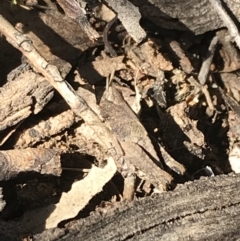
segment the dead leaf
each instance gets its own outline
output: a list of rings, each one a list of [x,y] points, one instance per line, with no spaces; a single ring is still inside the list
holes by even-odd
[[[46,221],[46,229],[56,227],[59,222],[76,216],[80,210],[82,210],[92,198],[94,196],[98,193],[101,192],[103,187],[113,176],[116,173],[117,169],[113,158],[109,157],[107,164],[103,169],[93,166],[87,177],[82,180],[76,182],[72,185],[72,189],[67,193],[63,193],[61,198],[58,204],[55,204],[56,208],[51,214]]]

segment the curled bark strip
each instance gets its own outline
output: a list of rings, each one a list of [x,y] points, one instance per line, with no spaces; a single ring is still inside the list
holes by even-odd
[[[61,174],[61,170],[60,155],[56,151],[48,149],[27,149],[23,150],[16,150],[0,151],[0,180],[7,180],[14,177],[21,172],[33,171],[38,172],[42,174],[52,174],[58,176]]]
[[[116,52],[109,42],[108,39],[108,33],[111,27],[115,22],[117,20],[117,16],[116,16],[111,20],[109,21],[105,27],[104,31],[103,32],[103,39],[105,46],[105,51],[111,55],[111,57],[117,57],[117,53]]]

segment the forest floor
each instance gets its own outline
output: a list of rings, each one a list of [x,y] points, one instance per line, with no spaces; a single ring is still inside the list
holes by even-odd
[[[7,1],[0,1],[0,14],[10,22],[12,26],[27,38],[16,47],[9,35],[0,32],[0,78],[1,82],[0,95],[0,164],[1,168],[0,172],[2,196],[0,200],[0,222],[6,222],[14,235],[26,240],[31,240],[32,235],[57,226],[63,227],[88,216],[93,212],[103,212],[123,201],[137,199],[174,190],[176,185],[202,178],[240,171],[240,151],[238,141],[240,111],[238,105],[240,99],[238,82],[240,81],[238,70],[240,66],[239,50],[229,39],[225,29],[197,35],[187,32],[163,29],[146,19],[141,19],[141,25],[148,35],[142,42],[136,44],[112,11],[98,4],[87,11],[87,18],[92,29],[99,37],[93,38],[75,21],[64,15],[60,6],[52,11],[45,5],[30,7],[12,5]],[[25,42],[33,47],[45,59],[49,66],[56,66],[62,78],[59,82],[63,83],[65,89],[59,92],[60,84],[52,85],[44,71],[39,70],[38,59],[19,51]],[[210,57],[214,57],[207,67],[202,63]],[[9,230],[1,229],[0,233],[6,236]],[[13,232],[12,227],[20,224],[19,229]],[[210,50],[212,44],[215,51]]]

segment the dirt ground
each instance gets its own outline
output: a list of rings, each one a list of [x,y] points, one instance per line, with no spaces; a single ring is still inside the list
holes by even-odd
[[[12,232],[23,240],[31,240],[32,236],[48,228],[72,225],[75,220],[83,219],[93,212],[107,212],[109,208],[125,200],[132,200],[172,190],[179,184],[198,179],[203,176],[212,176],[240,171],[239,160],[239,86],[239,49],[229,40],[226,29],[217,30],[198,35],[183,31],[162,29],[144,17],[140,22],[148,37],[137,44],[110,9],[97,3],[87,7],[86,16],[92,32],[65,14],[60,1],[52,6],[40,1],[34,6],[18,5],[12,4],[8,1],[0,1],[0,14],[10,22],[12,26],[27,38],[16,47],[10,37],[0,30],[0,78],[1,82],[0,97],[0,167],[1,195],[0,202],[0,218],[11,230],[14,225],[20,227]],[[33,60],[31,56],[19,51],[24,43],[31,45],[45,59],[49,66],[56,66],[61,77],[65,87],[59,92],[60,87],[53,85],[38,67],[38,59]],[[214,54],[209,49],[216,35],[218,40]],[[212,53],[213,59],[208,67],[204,67],[203,63]],[[201,69],[207,72],[205,79],[200,77]],[[94,34],[100,37],[94,38]]]

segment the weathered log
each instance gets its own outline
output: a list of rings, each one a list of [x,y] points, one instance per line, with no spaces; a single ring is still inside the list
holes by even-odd
[[[95,214],[83,220],[78,221],[74,226],[67,230],[56,229],[46,230],[41,234],[35,235],[35,240],[97,240],[111,241],[116,240],[210,240],[237,239],[240,233],[239,229],[240,213],[240,197],[239,195],[240,175],[229,175],[227,176],[219,176],[211,178],[205,178],[198,181],[190,182],[180,186],[172,192],[163,193],[153,197],[149,197],[130,203],[125,203],[118,208],[109,211],[105,217]]]
[[[198,34],[204,33],[208,31],[224,27],[223,21],[219,18],[217,11],[216,13],[208,0],[198,0],[200,1],[189,0],[130,0],[135,6],[139,7],[140,11],[142,15],[148,18],[161,27],[180,30],[191,30],[193,33]],[[235,0],[223,0],[223,6],[232,19],[240,21],[240,2]]]

